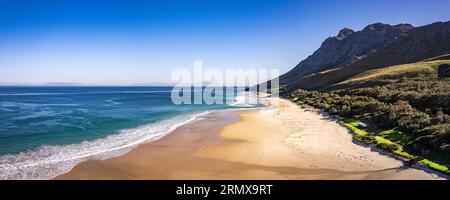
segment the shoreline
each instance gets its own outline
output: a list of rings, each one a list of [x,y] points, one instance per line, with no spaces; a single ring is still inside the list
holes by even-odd
[[[155,179],[159,180],[172,179],[441,179],[436,175],[420,170],[403,166],[401,162],[389,156],[380,154],[366,147],[353,143],[352,136],[347,129],[317,113],[301,109],[287,100],[277,99],[280,107],[263,110],[223,110],[213,111],[200,120],[178,127],[171,133],[156,141],[141,144],[124,155],[103,160],[92,160],[80,163],[67,173],[59,175],[54,179]]]
[[[133,128],[121,130],[119,133],[110,135],[104,138],[72,144],[65,145],[43,146],[21,153],[0,156],[0,161],[7,161],[0,165],[0,180],[19,179],[29,180],[36,179],[51,179],[68,172],[74,167],[79,164],[91,160],[102,160],[117,157],[125,154],[139,145],[157,140],[171,133],[178,127],[200,120],[211,111],[205,111],[182,116],[161,121],[155,124],[146,124]],[[20,163],[8,163],[7,160],[16,160]],[[151,130],[158,125],[162,130]],[[157,134],[148,134],[148,131],[154,132]]]

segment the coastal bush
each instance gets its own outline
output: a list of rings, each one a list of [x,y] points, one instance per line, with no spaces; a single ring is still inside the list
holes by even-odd
[[[376,146],[385,150],[390,151],[388,152],[393,152],[399,149],[400,149],[400,147],[399,145],[392,142],[391,141],[380,136],[375,136]]]
[[[355,141],[361,142],[365,144],[371,144],[375,142],[373,141],[375,141],[373,136],[356,135],[355,135],[354,138]]]
[[[302,100],[302,102],[325,110],[333,114],[337,114],[343,117],[358,118],[369,120],[379,128],[389,130],[395,128],[402,134],[397,133],[386,137],[409,147],[417,153],[428,153],[434,151],[443,152],[449,154],[448,148],[439,148],[444,144],[450,144],[450,117],[448,114],[450,107],[449,90],[450,92],[450,82],[443,83],[433,80],[415,83],[407,81],[402,83],[394,83],[389,85],[352,89],[342,89],[337,91],[325,92],[298,90],[290,94]],[[343,124],[349,128],[357,135],[368,135],[365,132],[358,129],[353,129],[357,126],[347,126],[350,124]],[[355,140],[363,142],[367,144],[372,142],[373,138],[357,136]],[[427,98],[428,96],[437,97],[434,99]],[[395,148],[388,146],[381,146],[384,148]],[[428,93],[427,97],[424,93]]]
[[[406,145],[410,141],[411,137],[404,133],[400,131],[396,128],[392,128],[394,129],[385,130],[380,132],[379,135],[392,141],[398,143],[402,145]]]

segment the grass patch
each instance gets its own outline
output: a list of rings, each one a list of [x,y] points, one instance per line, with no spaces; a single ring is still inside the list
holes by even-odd
[[[375,141],[380,144],[395,145],[396,145],[395,143],[383,137],[379,136],[375,136]]]
[[[380,135],[384,135],[382,136],[373,136],[365,130],[358,128],[360,121],[353,119],[345,119],[340,121],[342,124],[348,128],[355,134],[354,137],[355,140],[367,144],[374,144],[378,147],[394,154],[405,158],[410,159],[416,157],[408,153],[403,149],[402,145],[398,144],[394,141],[392,141],[388,138],[382,137],[385,136],[393,136],[397,137],[402,133],[393,129],[381,132]]]
[[[361,122],[357,120],[347,119],[345,119],[341,121],[342,124],[353,131],[356,135],[363,136],[367,136],[370,134],[364,130],[358,128],[358,124]]]
[[[358,129],[358,124],[361,123],[357,120],[351,119],[345,119],[338,121],[341,123],[346,127],[350,129],[354,134],[354,137],[353,137],[356,141],[361,142],[365,144],[372,144],[374,141],[374,137],[372,136],[367,132],[366,131],[359,128]]]
[[[439,152],[433,152],[425,157],[427,158],[427,159],[435,161],[439,163],[443,163],[448,164],[450,163],[450,157],[447,155],[443,153]]]
[[[402,144],[403,145],[404,145],[409,141],[409,137],[401,132],[402,131],[397,131],[395,127],[394,129],[386,130],[379,132],[380,136],[376,136],[377,143],[385,143],[391,145],[393,144],[397,146],[397,147],[390,152],[394,153],[396,155],[409,159],[416,157],[404,151]]]
[[[363,136],[368,136],[369,134],[365,131],[358,128],[352,125],[346,124],[344,124],[344,125],[352,130],[356,135]]]
[[[449,174],[450,172],[450,171],[447,166],[436,163],[432,161],[425,159],[423,159],[417,162],[420,164],[436,170]]]
[[[380,136],[374,136],[375,140],[375,142],[376,146],[382,149],[386,150],[390,152],[392,152],[396,151],[401,148],[401,146],[387,139]]]
[[[410,159],[416,158],[416,156],[410,154],[404,150],[402,145],[408,141],[408,136],[404,135],[401,131],[397,131],[395,128],[388,130],[380,131],[377,136],[374,136],[362,129],[358,128],[359,120],[348,118],[338,121],[348,128],[354,133],[354,139],[357,141],[362,142],[366,144],[375,144],[379,148],[392,153],[395,155],[405,158]],[[448,167],[426,159],[421,159],[423,160],[418,161],[418,164],[425,166],[431,169],[436,170],[450,175],[450,171]]]
[[[379,135],[392,141],[403,145],[406,145],[411,139],[409,136],[400,131],[399,132],[396,128],[392,128],[394,129],[386,130],[379,132]]]
[[[380,78],[384,76],[400,75],[408,73],[428,73],[437,75],[437,67],[441,64],[449,64],[450,62],[449,60],[437,60],[433,61],[421,62],[414,63],[397,65],[383,68],[366,71],[339,83],[337,85],[351,84],[358,83],[367,82],[371,80],[375,80]]]
[[[416,157],[416,156],[410,154],[405,151],[404,151],[403,147],[400,147],[400,148],[392,152],[394,153],[394,154],[408,159],[412,159]]]
[[[390,140],[380,136],[375,136],[376,145],[381,148],[385,150],[389,151],[398,156],[405,157],[403,158],[411,159],[416,157],[406,152],[401,145],[394,142]]]
[[[361,142],[365,144],[370,144],[374,143],[374,137],[369,135],[361,136],[363,135],[355,135],[354,138],[356,141]]]

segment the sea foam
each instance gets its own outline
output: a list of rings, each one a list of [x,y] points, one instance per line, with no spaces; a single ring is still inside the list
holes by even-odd
[[[132,129],[123,130],[116,134],[110,135],[104,138],[91,141],[85,141],[77,144],[61,145],[55,145],[53,146],[45,145],[35,149],[15,154],[11,154],[0,156],[0,179],[50,179],[69,171],[77,164],[83,161],[105,159],[112,157],[121,155],[126,153],[139,144],[152,141],[159,139],[174,130],[178,127],[202,118],[211,111],[207,111],[200,113],[177,117],[172,119],[142,126]]]
[[[237,107],[248,107],[248,108],[252,107],[256,107],[260,105],[261,105],[261,99],[264,99],[260,97],[258,97],[258,94],[254,92],[242,92],[235,96],[234,101],[233,103],[229,104],[230,106]]]

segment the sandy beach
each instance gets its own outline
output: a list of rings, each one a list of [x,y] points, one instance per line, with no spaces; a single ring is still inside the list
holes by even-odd
[[[69,172],[56,177],[55,179],[185,179],[441,179],[441,177],[421,170],[405,167],[402,162],[386,155],[382,155],[372,148],[355,144],[352,140],[352,136],[347,129],[317,112],[304,109],[297,106],[286,100],[280,99],[272,99],[270,104],[278,106],[259,110],[244,111],[228,110],[214,111],[203,119],[180,127],[160,140],[142,144],[124,155],[104,160],[93,160],[80,163]]]

